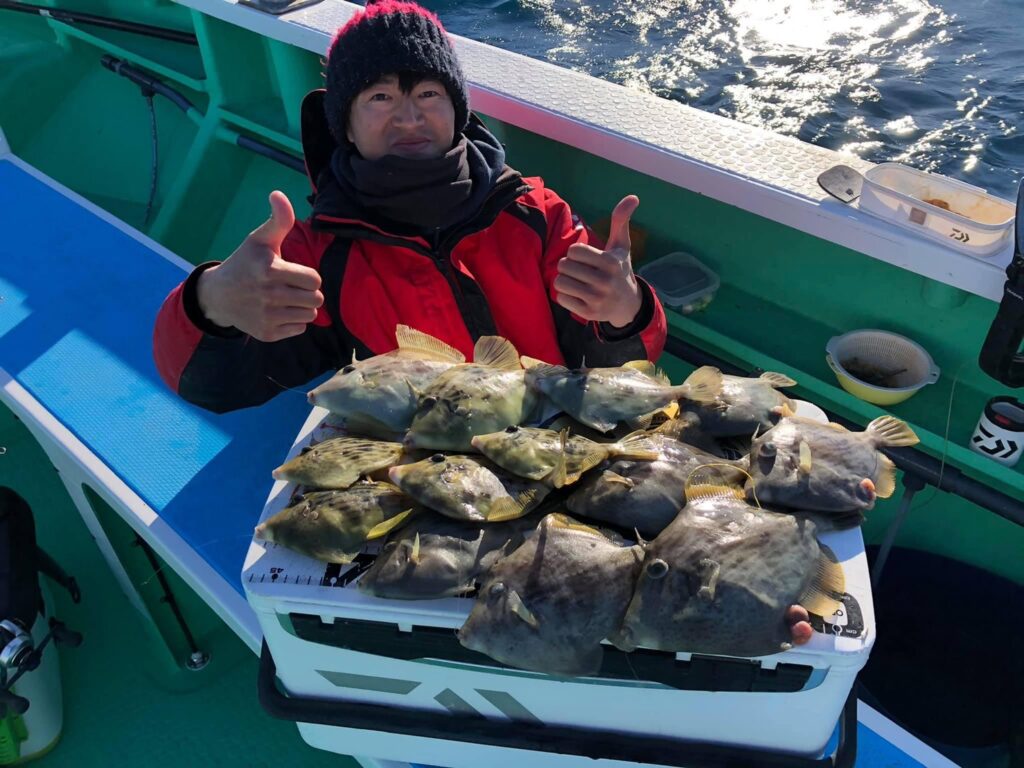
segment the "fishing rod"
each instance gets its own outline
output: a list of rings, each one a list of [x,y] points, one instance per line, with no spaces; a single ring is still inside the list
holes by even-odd
[[[19,0],[0,0],[0,10],[10,10],[39,16],[73,24],[81,23],[190,45],[198,45],[197,36],[191,33],[94,14],[26,3]]]

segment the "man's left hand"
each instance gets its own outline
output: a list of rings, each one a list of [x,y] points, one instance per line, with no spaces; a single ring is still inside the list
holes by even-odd
[[[557,303],[584,320],[606,322],[615,327],[624,327],[634,320],[642,305],[641,289],[633,272],[630,257],[629,222],[639,203],[639,199],[633,194],[621,200],[612,212],[609,237],[605,250],[600,250],[589,245],[577,243],[569,247],[567,255],[558,262],[558,275],[553,282]]]

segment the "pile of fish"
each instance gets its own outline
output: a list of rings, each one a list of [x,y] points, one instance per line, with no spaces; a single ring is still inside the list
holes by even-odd
[[[396,351],[347,365],[308,395],[344,433],[310,446],[273,473],[297,486],[289,506],[258,526],[256,536],[326,562],[349,563],[373,540],[382,540],[377,557],[357,583],[364,592],[387,600],[433,599],[475,593],[475,603],[458,636],[463,645],[511,666],[559,675],[594,675],[601,667],[604,641],[626,651],[643,648],[747,656],[769,655],[791,647],[786,610],[796,604],[826,617],[839,607],[844,588],[843,570],[818,534],[861,524],[863,512],[895,491],[895,467],[879,448],[915,444],[918,438],[904,422],[884,415],[860,433],[796,416],[794,403],[779,390],[797,383],[776,372],[750,378],[725,375],[713,367],[699,368],[678,386],[645,360],[617,367],[573,370],[524,357],[505,338],[484,336],[475,346],[473,361],[433,337],[399,325]],[[740,439],[751,448],[740,459],[724,459],[723,441]]]

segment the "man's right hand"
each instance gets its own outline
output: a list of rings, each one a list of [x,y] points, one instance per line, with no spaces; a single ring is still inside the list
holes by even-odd
[[[247,237],[230,257],[219,265],[209,268],[198,277],[197,296],[200,309],[209,321],[222,327],[233,327],[261,341],[273,342],[303,333],[308,323],[313,321],[324,299],[320,291],[321,279],[317,271],[308,267],[286,261],[281,257],[281,245],[295,223],[295,215],[289,199],[279,190],[270,194],[271,217]]]

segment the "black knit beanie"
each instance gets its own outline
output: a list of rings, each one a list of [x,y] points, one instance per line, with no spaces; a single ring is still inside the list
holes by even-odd
[[[468,96],[465,79],[447,35],[436,16],[416,3],[397,0],[377,0],[350,19],[337,33],[329,49],[326,76],[325,113],[330,130],[338,144],[347,143],[346,128],[350,104],[357,94],[386,75],[406,72],[431,76],[445,85],[454,107],[456,137],[468,124]]]

